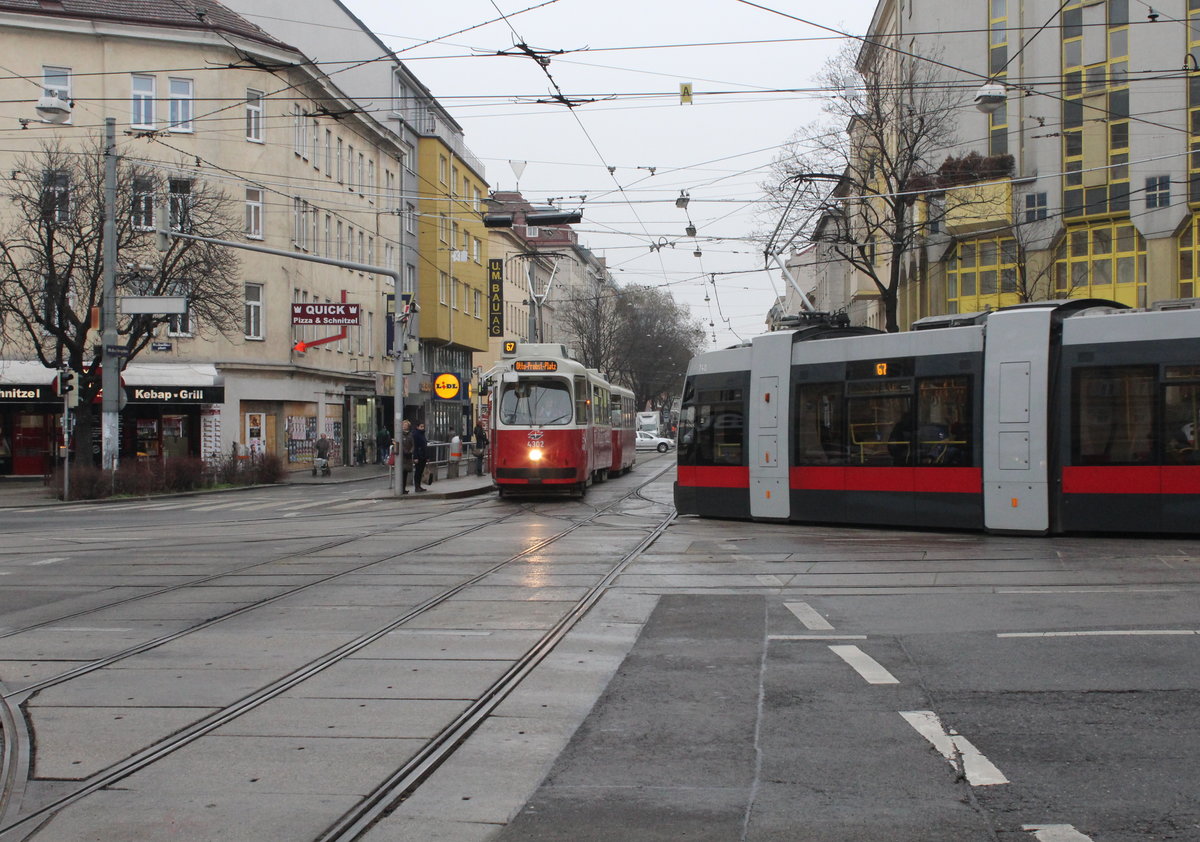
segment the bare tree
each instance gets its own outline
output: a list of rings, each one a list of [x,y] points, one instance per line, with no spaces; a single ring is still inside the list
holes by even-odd
[[[579,354],[579,358],[586,366],[605,372],[612,372],[617,355],[621,332],[619,326],[617,308],[618,290],[610,284],[596,282],[591,289],[565,301],[559,302],[557,316],[559,325],[572,336],[571,346]]]
[[[10,354],[26,356],[54,369],[68,367],[78,373],[77,437],[89,442],[93,423],[93,403],[102,385],[100,336],[92,317],[101,305],[103,285],[104,153],[98,142],[81,150],[54,143],[16,163],[17,175],[9,183],[7,224],[0,232],[0,319]],[[117,205],[115,209],[118,295],[182,295],[187,297],[192,332],[223,333],[240,330],[242,303],[237,260],[230,249],[173,237],[168,252],[160,254],[156,249],[153,213],[161,198],[168,202],[172,228],[224,240],[240,234],[226,196],[220,190],[187,178],[169,179],[158,169],[122,163],[118,171]],[[137,315],[119,319],[118,338],[132,360],[154,339],[160,326],[172,318],[166,315]]]
[[[773,180],[765,184],[767,212],[777,221],[769,248],[798,237],[827,244],[833,255],[870,279],[879,292],[887,331],[899,330],[897,304],[905,255],[917,242],[928,222],[913,212],[916,197],[954,139],[955,109],[962,95],[935,77],[937,65],[913,56],[898,57],[871,43],[860,51],[854,43],[828,62],[818,81],[835,94],[826,102],[824,122],[800,129],[773,167]]]
[[[688,363],[704,345],[704,330],[686,307],[677,303],[670,294],[659,289],[643,286],[626,286],[621,288],[616,307],[618,334],[612,373],[616,381],[633,390],[636,404],[640,408],[649,403],[659,407],[663,398],[679,392]]]

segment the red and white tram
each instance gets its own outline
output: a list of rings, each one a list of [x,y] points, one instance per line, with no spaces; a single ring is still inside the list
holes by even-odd
[[[501,363],[492,371],[491,420],[492,475],[501,495],[565,493],[581,497],[588,486],[633,466],[631,414],[614,410],[614,399],[620,407],[627,399],[632,406],[632,392],[609,384],[600,373],[571,358],[564,345],[508,342]]]
[[[689,366],[683,398],[675,501],[680,514],[810,522],[968,528],[1034,534],[1080,531],[1200,532],[1200,454],[1194,437],[1200,422],[1200,302],[1168,302],[1148,310],[1131,310],[1107,301],[1072,300],[1024,304],[991,312],[924,318],[910,332],[895,334],[818,324],[761,336],[744,345],[698,356]]]

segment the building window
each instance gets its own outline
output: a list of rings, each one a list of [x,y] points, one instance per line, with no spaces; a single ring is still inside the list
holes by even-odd
[[[1030,223],[1048,218],[1047,217],[1047,193],[1043,192],[1026,194],[1024,198],[1025,204],[1025,222]]]
[[[539,228],[536,226],[526,226],[526,238],[531,239],[536,239],[539,235]]]
[[[263,192],[260,188],[249,188],[245,189],[245,233],[247,237],[254,239],[263,239]]]
[[[245,108],[245,124],[246,139],[253,142],[263,142],[263,92],[247,88]]]
[[[323,253],[326,257],[332,256],[331,245],[332,247],[332,220],[331,215],[327,213],[324,218],[324,225],[323,238],[324,242]]]
[[[190,212],[193,201],[191,194],[192,190],[192,182],[187,179],[168,179],[168,223],[171,230],[190,233],[191,227]]]
[[[66,170],[56,169],[52,169],[43,171],[42,178],[42,214],[45,221],[51,224],[64,224],[70,222],[70,175]]]
[[[473,256],[474,260],[477,264],[481,264],[482,260],[482,246],[480,238],[473,238],[474,253]]]
[[[984,237],[974,240],[960,242],[947,263],[947,296],[950,312],[965,313],[1007,306],[1018,302],[1017,246],[1011,237]],[[1039,298],[1048,298],[1049,285],[1048,280],[1039,296],[1035,291],[1025,290]]]
[[[482,318],[482,293],[478,290],[473,290],[474,308],[474,314],[475,318],[480,319]]]
[[[344,223],[339,220],[336,224],[336,257],[339,261],[344,259]]]
[[[314,119],[311,126],[311,161],[314,168],[320,169],[319,153],[320,147],[320,129],[318,121]]]
[[[1170,177],[1165,175],[1146,177],[1145,186],[1145,201],[1147,209],[1164,208],[1170,205]]]
[[[264,339],[263,332],[263,285],[259,284],[247,283],[244,288],[244,335],[246,339],[260,340]]]
[[[439,272],[439,303],[444,304],[448,303],[449,293],[449,278],[445,272]]]
[[[348,162],[347,185],[351,191],[355,190],[356,186],[354,163],[355,155],[355,148],[351,143],[348,147],[347,158]]]
[[[447,183],[448,162],[447,158],[444,156],[439,156],[439,182],[443,184]]]
[[[1055,275],[1055,297],[1091,297],[1111,299],[1130,306],[1144,306],[1146,270],[1146,247],[1144,238],[1126,220],[1069,229],[1056,254]]]
[[[193,132],[193,123],[194,84],[192,79],[169,78],[169,127],[172,132]]]
[[[154,104],[155,90],[155,77],[135,74],[131,78],[131,126],[141,128],[154,128],[155,114]]]
[[[406,203],[405,210],[405,229],[407,233],[416,234],[417,211],[415,206],[411,203]]]
[[[184,337],[191,336],[193,332],[192,315],[191,317],[190,307],[182,314],[175,314],[169,315],[168,320],[167,332],[169,336],[180,337]],[[187,288],[183,287],[174,290],[174,294],[187,297]]]
[[[327,177],[332,177],[332,149],[333,145],[332,138],[332,131],[326,128],[325,132],[324,155],[324,170]]]
[[[336,143],[336,179],[339,184],[344,182],[344,144],[342,138],[338,137]]]
[[[307,138],[308,120],[302,108],[299,104],[293,104],[294,136],[294,153],[302,158],[306,158],[308,150],[308,142]]]
[[[133,228],[137,230],[154,230],[154,183],[152,179],[145,177],[135,177],[132,184],[131,217],[130,221]]]
[[[416,267],[411,264],[406,264],[405,269],[405,276],[403,292],[411,295],[415,292],[417,281],[417,276]]]

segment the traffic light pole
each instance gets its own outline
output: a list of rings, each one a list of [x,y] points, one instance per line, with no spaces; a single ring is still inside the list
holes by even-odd
[[[381,274],[392,278],[397,295],[401,289],[401,275],[400,270],[356,262],[297,253],[268,247],[183,233],[167,229],[165,208],[157,212],[159,248],[165,251],[170,238],[191,240],[302,261],[335,266],[373,274]],[[398,435],[402,420],[404,387],[402,353],[396,353],[394,373],[395,387],[395,429]],[[397,498],[402,494],[402,459],[397,459],[394,469],[393,493]],[[410,315],[419,311],[415,298],[414,289],[414,299],[410,305],[411,312],[403,315],[404,328],[401,332],[401,337],[407,334],[407,326]],[[105,378],[108,370],[106,366]]]

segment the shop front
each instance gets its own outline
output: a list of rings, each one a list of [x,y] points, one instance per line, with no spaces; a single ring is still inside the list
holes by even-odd
[[[1,361],[0,366],[0,475],[25,476],[45,476],[52,469],[61,430],[62,400],[55,394],[54,379],[56,372],[35,362],[21,361]]]
[[[147,460],[181,458],[197,458],[211,456],[204,448],[206,438],[205,427],[213,422],[214,416],[210,409],[224,401],[224,386],[135,386],[125,385],[124,389],[126,401],[120,417],[121,455],[122,460],[134,458]]]

